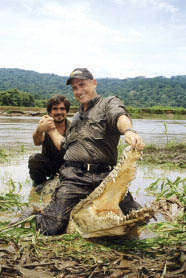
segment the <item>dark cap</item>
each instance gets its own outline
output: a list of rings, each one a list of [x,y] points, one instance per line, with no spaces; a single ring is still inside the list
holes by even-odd
[[[71,84],[72,79],[76,78],[78,79],[82,79],[84,80],[89,79],[93,80],[93,76],[90,71],[89,71],[85,68],[77,68],[75,69],[74,69],[67,81],[66,84],[69,85]]]

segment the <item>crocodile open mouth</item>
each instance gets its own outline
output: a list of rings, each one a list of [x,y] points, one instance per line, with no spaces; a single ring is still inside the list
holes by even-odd
[[[67,233],[79,232],[83,238],[106,236],[114,236],[127,234],[137,226],[144,223],[155,215],[152,207],[147,208],[147,207],[131,211],[126,215],[123,214],[119,206],[120,202],[128,192],[128,190],[131,181],[135,178],[136,166],[137,161],[141,156],[141,152],[133,148],[129,147],[125,148],[119,161],[115,168],[110,173],[102,182],[87,198],[80,201],[72,210],[69,223],[67,229]]]

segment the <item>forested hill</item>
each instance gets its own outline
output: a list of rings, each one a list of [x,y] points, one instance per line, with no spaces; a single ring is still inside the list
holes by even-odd
[[[123,79],[102,78],[97,80],[98,84],[97,92],[101,95],[105,97],[109,95],[116,95],[123,99],[125,105],[128,105],[138,107],[165,106],[178,107],[182,107],[186,108],[186,78],[185,74],[180,76],[174,76],[170,78],[166,78],[162,76],[151,78],[140,77]],[[0,68],[0,91],[5,91],[16,88],[21,91],[31,93],[35,99],[45,99],[54,94],[59,93],[66,95],[68,99],[74,103],[73,95],[70,86],[66,86],[67,77],[55,75],[56,74],[41,74],[33,71],[17,69],[10,69]]]

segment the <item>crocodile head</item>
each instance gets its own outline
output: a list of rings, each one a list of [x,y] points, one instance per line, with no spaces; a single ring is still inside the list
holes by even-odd
[[[138,160],[141,156],[141,152],[133,148],[129,147],[125,148],[117,165],[95,190],[85,199],[81,200],[72,210],[69,223],[67,229],[68,233],[78,232],[85,238],[107,236],[114,236],[128,234],[140,224],[144,223],[154,215],[154,210],[151,208],[143,208],[139,210],[133,210],[127,215],[124,216],[119,206],[120,202],[126,194],[131,181],[135,178],[136,164]]]

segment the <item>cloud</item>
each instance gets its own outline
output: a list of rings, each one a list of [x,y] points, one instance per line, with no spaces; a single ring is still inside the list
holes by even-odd
[[[125,7],[130,5],[134,7],[142,8],[142,9],[146,8],[151,9],[155,9],[160,11],[161,10],[165,12],[175,13],[178,10],[176,6],[170,3],[170,0],[165,1],[161,0],[139,0],[141,1],[135,0],[113,0],[113,2],[117,4],[124,5]]]
[[[78,2],[73,2],[72,4],[66,3],[65,5],[63,1],[63,5],[60,1],[47,1],[43,6],[41,12],[42,15],[45,15],[51,17],[67,19],[77,19],[83,17],[87,16],[86,15],[90,10],[90,4],[88,1]]]
[[[110,0],[104,1],[94,0],[24,0],[20,1],[0,0],[0,34],[1,38],[0,53],[0,57],[1,65],[5,67],[17,67],[35,70],[41,72],[51,72],[66,76],[74,68],[80,66],[85,66],[89,68],[99,77],[107,76],[114,77],[126,77],[138,75],[144,75],[149,76],[156,75],[169,75],[173,72],[180,72],[180,67],[184,73],[184,68],[186,55],[184,51],[186,43],[186,38],[185,34],[186,26],[186,18],[182,8],[172,0],[167,1],[159,0]],[[182,63],[179,66],[176,59]],[[182,60],[180,61],[180,52],[182,55]]]

